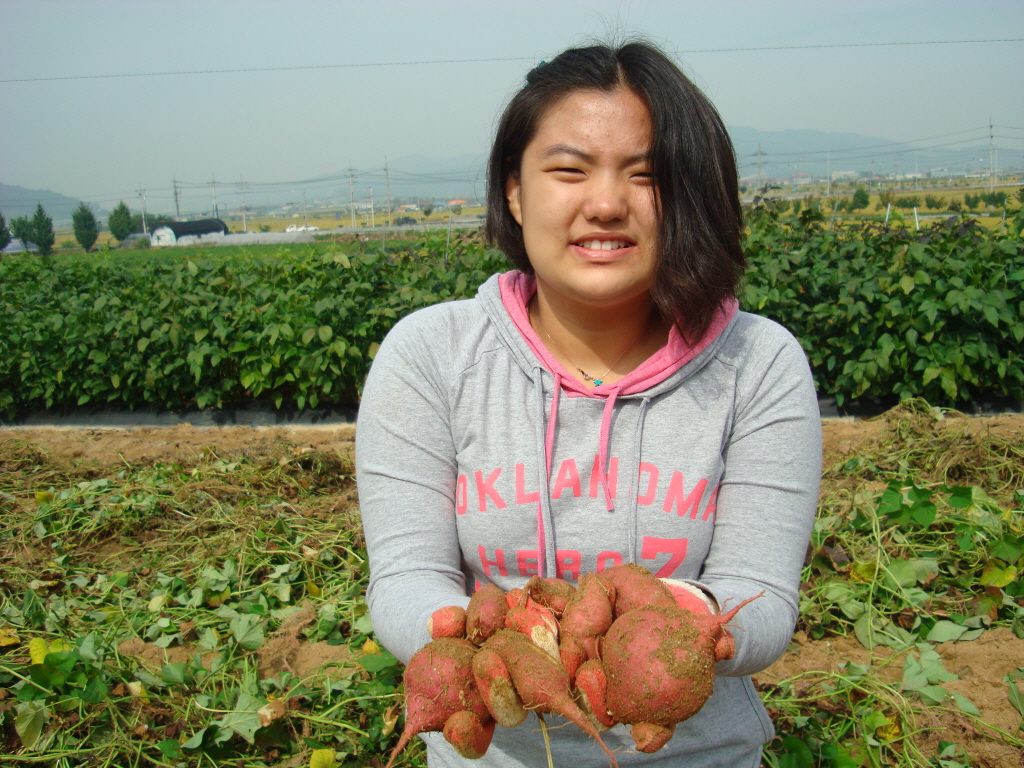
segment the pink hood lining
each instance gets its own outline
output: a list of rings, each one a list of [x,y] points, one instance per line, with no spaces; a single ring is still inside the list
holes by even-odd
[[[567,370],[550,352],[533,329],[528,316],[528,303],[536,291],[535,278],[516,269],[499,275],[499,286],[502,303],[519,332],[537,358],[548,371],[559,375],[561,388],[570,397],[584,396],[598,399],[640,393],[659,383],[695,357],[718,337],[738,311],[738,302],[733,296],[725,300],[699,343],[693,346],[687,345],[675,325],[671,326],[667,343],[628,375],[615,383],[592,387],[586,386]]]
[[[612,414],[617,396],[641,393],[661,382],[692,359],[716,339],[738,311],[738,301],[731,297],[724,301],[708,330],[697,345],[687,346],[675,325],[671,326],[667,343],[631,373],[617,382],[590,388],[571,375],[550,352],[534,331],[529,319],[528,303],[536,291],[535,278],[514,269],[499,276],[499,286],[502,303],[517,329],[537,358],[554,377],[554,390],[545,436],[544,488],[549,488],[558,411],[559,394],[564,390],[569,397],[605,398],[599,438],[598,460],[599,484],[603,488],[607,511],[615,510],[607,482],[608,449]],[[543,498],[547,495],[542,493],[537,503],[538,570],[542,578],[547,575],[547,539]]]

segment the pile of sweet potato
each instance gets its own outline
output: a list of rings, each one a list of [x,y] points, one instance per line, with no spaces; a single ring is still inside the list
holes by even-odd
[[[479,758],[487,751],[496,725],[512,728],[522,723],[528,710],[561,715],[598,741],[614,766],[618,764],[599,734],[619,722],[629,725],[638,751],[650,753],[661,749],[673,735],[675,725],[697,713],[713,692],[714,662],[733,657],[734,640],[726,625],[752,597],[723,614],[716,611],[694,586],[662,581],[640,566],[627,564],[583,576],[577,588],[563,580],[532,578],[524,587],[504,593],[492,583],[475,592],[466,611],[455,605],[435,611],[427,627],[433,640],[413,656],[405,671],[407,719],[388,766],[416,733],[440,730],[462,757]]]

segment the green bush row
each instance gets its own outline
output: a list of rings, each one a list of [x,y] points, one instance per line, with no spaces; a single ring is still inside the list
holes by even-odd
[[[0,412],[46,407],[114,404],[131,407],[152,406],[169,409],[219,407],[259,398],[299,406],[356,402],[376,346],[398,318],[417,308],[446,300],[471,296],[487,276],[507,267],[503,257],[477,243],[458,239],[448,249],[444,237],[387,253],[324,244],[276,251],[203,249],[186,256],[172,252],[70,258],[46,261],[30,257],[7,259],[0,266]]]
[[[819,393],[834,395],[840,405],[848,398],[871,397],[907,399],[920,396],[935,404],[955,405],[992,397],[1024,398],[1024,225],[1021,212],[1000,231],[989,231],[968,217],[953,217],[918,231],[895,214],[887,226],[871,223],[832,228],[816,211],[805,211],[797,220],[782,224],[772,210],[756,209],[750,212],[746,250],[751,263],[742,295],[743,308],[771,317],[786,326],[799,338],[810,360]]]
[[[24,255],[0,261],[0,413],[52,407],[115,404],[119,407],[220,407],[258,399],[300,407],[356,402],[376,346],[399,317],[417,308],[445,300],[472,296],[486,277],[509,266],[501,255],[468,236],[449,242],[443,235],[391,251],[324,243],[293,249],[211,249],[70,257],[46,260]],[[953,218],[919,231],[904,227],[897,215],[886,225],[830,226],[815,209],[783,223],[771,208],[750,210],[746,248],[751,264],[741,295],[743,308],[775,319],[795,333],[808,354],[820,393],[834,395],[839,403],[857,397],[923,397],[934,403],[953,405],[991,396],[1024,398],[1024,216],[1019,215],[1002,231],[989,231],[967,218]]]

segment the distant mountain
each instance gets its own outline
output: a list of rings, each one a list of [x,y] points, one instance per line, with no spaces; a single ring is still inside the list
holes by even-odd
[[[747,127],[729,127],[729,132],[733,140],[740,168],[740,176],[748,178],[758,175],[759,157],[761,179],[785,180],[801,174],[821,178],[838,171],[878,176],[921,174],[941,177],[988,171],[987,136],[967,144],[959,139],[946,146],[920,147],[916,144],[851,133],[804,130],[762,131]],[[1007,150],[1003,157],[1014,156]]]
[[[8,224],[12,218],[20,216],[30,217],[34,214],[37,204],[41,204],[46,212],[57,225],[70,223],[73,211],[82,201],[48,190],[36,190],[0,183],[0,210]]]
[[[802,130],[761,131],[750,127],[734,126],[728,128],[734,144],[742,180],[750,186],[759,174],[763,181],[779,185],[795,184],[801,175],[820,179],[837,172],[875,176],[922,174],[942,177],[984,173],[988,170],[988,136],[969,141],[957,138],[945,146],[919,147],[909,143],[851,133]],[[309,187],[305,200],[296,190],[251,195],[249,205],[263,209],[286,205],[294,212],[301,205],[347,207],[353,196],[358,206],[365,206],[372,197],[376,211],[385,211],[388,187],[392,198],[407,200],[482,200],[486,194],[486,153],[441,158],[413,154],[389,158],[387,175],[382,165],[357,171],[350,186],[347,170],[338,169],[324,177],[320,183]],[[79,200],[48,190],[32,190],[0,183],[0,210],[7,221],[19,215],[31,215],[39,202],[56,223],[68,223]],[[996,146],[994,160],[998,169],[1020,161],[1019,150]],[[105,219],[108,211],[93,209],[98,218]],[[183,216],[203,211],[182,211]]]

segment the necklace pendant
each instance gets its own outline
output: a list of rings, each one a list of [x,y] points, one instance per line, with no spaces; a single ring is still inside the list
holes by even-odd
[[[593,382],[595,386],[601,386],[603,382],[601,379],[594,379]]]

